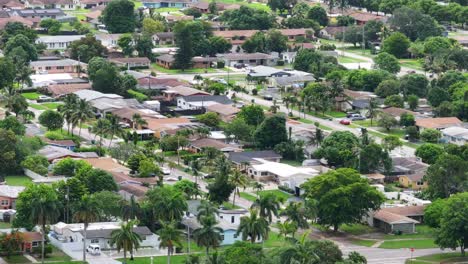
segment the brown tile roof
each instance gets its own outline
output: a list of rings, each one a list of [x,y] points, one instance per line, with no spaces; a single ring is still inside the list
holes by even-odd
[[[218,104],[213,104],[206,107],[206,108],[208,112],[214,112],[224,116],[229,116],[237,114],[237,113],[241,111],[236,107],[230,106],[232,105]]]
[[[185,118],[166,118],[162,119],[150,118],[145,118],[148,124],[145,126],[149,129],[156,131],[163,131],[168,130],[177,129],[180,125],[189,124],[191,123],[189,119]]]
[[[89,164],[95,168],[110,172],[129,172],[130,170],[124,166],[119,164],[112,159],[113,158],[102,157],[100,158],[94,158],[86,159],[86,160]]]
[[[355,12],[348,15],[352,17],[357,21],[365,22],[373,20],[385,20],[388,18],[385,16],[379,16],[374,14],[362,12]]]
[[[374,218],[387,223],[389,224],[408,223],[414,223],[416,224],[420,222],[405,216],[386,211],[382,209],[380,210],[374,214]]]
[[[150,188],[141,185],[129,184],[122,184],[124,185],[120,185],[120,190],[126,191],[127,192],[133,195],[137,198],[139,198],[143,197],[148,190]]]
[[[372,173],[370,174],[364,174],[364,177],[365,175],[368,179],[381,180],[379,179],[384,179],[385,177],[385,175],[378,173]]]
[[[402,115],[400,114],[406,113],[414,115],[417,115],[418,113],[405,109],[396,107],[389,107],[382,109],[382,112],[389,114],[395,117],[398,117]]]
[[[42,237],[41,233],[37,232],[23,232],[22,234],[21,232],[24,242],[31,242],[38,241],[42,241]]]
[[[187,83],[182,82],[177,79],[171,78],[164,78],[148,77],[138,78],[138,85],[141,87],[146,87],[149,85],[152,87],[156,86],[167,87],[172,87],[184,85]]]
[[[424,212],[425,206],[421,205],[419,206],[407,206],[399,207],[383,208],[379,211],[384,211],[389,212],[400,215],[409,217],[410,216],[420,216],[424,215]]]
[[[334,36],[338,34],[339,33],[345,32],[344,31],[346,27],[342,26],[327,26],[329,27],[325,27],[323,30],[327,32],[329,35]]]
[[[243,37],[248,38],[254,35],[257,31],[258,30],[227,30],[225,31],[215,31],[213,32],[214,36],[219,36],[224,38]]]
[[[220,150],[226,148],[236,148],[238,147],[228,144],[227,144],[217,140],[206,138],[202,138],[204,139],[200,139],[193,141],[192,141],[188,144],[194,147],[199,149],[207,147],[211,147]]]
[[[134,114],[141,114],[139,115],[144,116],[146,115],[137,109],[125,107],[125,108],[116,109],[110,112],[113,112],[111,113],[123,119],[131,120]]]
[[[100,10],[96,10],[91,12],[90,12],[86,14],[85,13],[85,17],[92,19],[97,19],[100,15],[101,17],[102,11]]]
[[[263,53],[257,53],[259,52],[255,53],[231,53],[221,54],[220,57],[230,60],[242,60],[253,59],[251,60],[260,59],[270,59],[275,58],[271,55]]]
[[[0,18],[0,29],[4,29],[6,25],[10,22],[18,22],[26,26],[31,27],[34,25],[33,21],[23,18],[19,16],[12,16],[14,17],[4,18]]]
[[[193,88],[187,86],[181,85],[173,87],[167,89],[166,91],[169,92],[174,92],[178,95],[183,96],[205,95],[209,95],[209,93]]]
[[[445,128],[453,126],[460,126],[462,125],[462,121],[461,121],[456,117],[440,117],[438,118],[425,118],[417,119],[416,122],[416,126],[424,128],[429,128],[438,129]]]
[[[47,143],[52,145],[63,146],[69,147],[74,146],[76,145],[74,141],[72,140],[50,140],[46,138],[44,141]]]
[[[127,183],[139,184],[141,185],[142,183],[155,184],[158,180],[158,179],[153,177],[145,178],[131,177],[130,175],[120,172],[115,172],[111,173],[114,179],[118,184]]]
[[[50,85],[47,87],[47,91],[51,93],[54,97],[57,97],[76,92],[82,90],[87,90],[91,89],[91,84],[89,83],[80,83],[76,84],[54,84]]]
[[[369,99],[373,97],[374,97],[373,93],[369,92],[359,91],[355,91],[347,89],[344,89],[343,93],[348,97],[352,98],[353,99]]]
[[[424,178],[425,174],[424,172],[420,172],[418,173],[406,175],[402,175],[399,177],[406,177],[412,181],[412,182],[416,182],[420,181]]]
[[[151,61],[146,57],[137,57],[125,58],[121,57],[123,58],[113,58],[108,60],[112,62],[123,63],[151,63]]]

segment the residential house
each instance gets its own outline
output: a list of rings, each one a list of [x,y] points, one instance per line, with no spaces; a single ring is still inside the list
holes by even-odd
[[[78,83],[74,84],[55,84],[49,85],[46,89],[48,93],[50,93],[52,97],[56,98],[60,98],[68,94],[83,90],[91,90],[92,88],[90,83]]]
[[[102,45],[108,49],[113,49],[118,47],[118,39],[124,34],[115,34],[103,33],[99,33],[95,35],[96,40],[100,41]]]
[[[76,158],[80,159],[95,158],[99,156],[96,153],[92,152],[74,152],[66,148],[55,146],[50,145],[46,145],[38,151],[38,154],[43,156],[46,157],[49,162],[52,163],[56,160],[62,159],[65,158]]]
[[[206,107],[206,111],[208,112],[212,112],[216,113],[220,117],[222,121],[226,122],[230,122],[236,115],[241,110],[238,108],[230,105],[222,104],[213,104]]]
[[[328,26],[320,30],[319,35],[321,38],[330,39],[335,39],[341,36],[345,30],[346,27],[342,26]]]
[[[381,112],[388,114],[392,116],[396,119],[399,120],[401,115],[404,113],[413,115],[415,117],[419,116],[419,113],[408,110],[403,108],[395,107],[386,107],[382,109],[381,108]]]
[[[78,7],[78,3],[72,0],[26,0],[24,1],[26,9],[27,8],[34,9],[38,9],[38,8],[42,9],[49,8],[59,8],[63,10],[74,10]]]
[[[268,66],[272,66],[276,65],[278,58],[277,56],[269,55],[271,54],[260,53],[232,53],[218,54],[217,57],[224,61],[226,66],[232,67],[236,64],[247,64],[251,66],[256,66],[261,65]]]
[[[43,74],[46,73],[77,73],[81,71],[86,71],[87,67],[86,63],[81,62],[71,59],[63,59],[61,60],[42,60],[34,61],[30,62],[30,66],[35,73]]]
[[[156,58],[156,64],[164,68],[169,69],[173,68],[175,60],[174,55],[170,54],[164,54],[157,57]]]
[[[177,106],[179,109],[183,109],[187,110],[189,109],[193,110],[207,107],[214,104],[232,105],[233,101],[226,96],[224,95],[203,95],[199,96],[186,96],[178,97],[177,100]]]
[[[248,77],[257,78],[278,77],[282,77],[299,76],[303,76],[307,75],[311,76],[312,74],[306,72],[290,69],[279,69],[274,67],[260,65],[260,66],[249,67]]]
[[[86,22],[92,24],[96,27],[97,27],[97,25],[101,24],[99,20],[100,15],[101,17],[102,11],[103,10],[95,10],[85,14],[85,18]],[[98,33],[97,35],[99,35]]]
[[[413,157],[392,157],[392,169],[390,173],[386,178],[387,181],[393,181],[398,180],[405,188],[409,188],[417,190],[423,189],[428,187],[423,178],[429,166],[428,164],[422,162],[419,158]]]
[[[43,19],[49,18],[54,19],[59,19],[67,16],[61,9],[57,8],[54,8],[50,9],[29,9],[13,10],[9,12],[11,16],[19,16],[25,18],[38,18],[42,20]]]
[[[127,74],[129,74],[136,78],[138,83],[136,88],[143,89],[147,89],[164,90],[177,86],[183,85],[187,84],[174,78],[164,78],[152,76],[148,74],[143,73],[131,70],[127,70],[122,73]]]
[[[384,184],[385,175],[384,175],[380,173],[372,173],[370,174],[364,174],[363,176],[368,179],[371,184]]]
[[[4,17],[0,18],[0,29],[2,29],[3,30],[8,23],[11,23],[16,22],[22,24],[27,27],[31,28],[38,23],[34,23],[32,20],[23,18],[18,16],[17,17],[13,16],[14,17]]]
[[[167,22],[170,23],[175,23],[179,21],[190,21],[194,19],[194,16],[186,15],[170,15],[170,13],[164,16]]]
[[[51,243],[61,248],[65,246],[68,248],[82,248],[84,236],[84,224],[80,223],[67,224],[62,222],[60,222],[52,226],[53,235],[52,236]],[[117,222],[98,222],[89,224],[87,228],[86,244],[96,244],[100,246],[101,250],[115,250],[115,244],[113,247],[110,242],[112,237],[112,232],[121,228],[121,223]],[[134,226],[133,231],[141,237],[140,247],[144,247],[157,248],[159,244],[158,236],[154,234],[145,226]]]
[[[464,122],[460,121],[457,117],[439,117],[435,118],[421,118],[416,120],[416,126],[421,132],[425,129],[435,129],[440,130],[451,127],[462,127],[463,123]]]
[[[427,181],[424,180],[425,172],[421,172],[417,173],[404,175],[400,175],[398,179],[400,185],[404,187],[405,188],[409,188],[413,190],[422,190],[427,189],[428,185]]]
[[[206,96],[210,95],[209,93],[193,88],[189,87],[185,85],[178,85],[180,86],[171,87],[163,91],[164,99],[167,101],[174,101],[178,97],[202,96]]]
[[[159,33],[155,33],[152,37],[153,43],[156,45],[174,45],[175,43],[175,36],[174,32],[157,32]]]
[[[226,10],[230,10],[239,9],[240,7],[240,5],[236,4],[230,4],[220,3],[216,2],[216,8],[218,12],[221,12]],[[191,7],[196,9],[205,14],[208,13],[209,13],[209,2],[200,1],[192,5]]]
[[[192,4],[197,2],[197,0],[143,0],[142,2],[145,8],[178,8],[180,9],[189,7]]]
[[[116,94],[106,94],[102,93],[92,90],[81,90],[73,93],[80,97],[78,98],[88,101],[92,105],[94,110],[97,115],[104,115],[115,110],[126,108],[137,108],[142,105],[135,99],[125,99],[121,96]]]
[[[35,249],[39,249],[42,245],[42,234],[39,232],[22,232],[20,233],[22,238],[21,243],[21,251],[25,253],[31,253],[35,252]]]
[[[285,89],[289,88],[300,89],[304,88],[309,82],[313,82],[316,80],[315,79],[312,74],[307,74],[309,75],[299,75],[289,76],[275,77],[269,78],[269,84],[275,87],[279,87]]]
[[[19,195],[25,188],[24,186],[18,186],[0,185],[0,208],[3,209],[16,209],[16,201]],[[28,176],[23,176],[26,177]]]
[[[368,22],[373,20],[377,21],[381,21],[385,23],[388,19],[388,17],[386,16],[380,16],[372,13],[366,12],[355,12],[348,15],[354,18],[358,26],[359,25],[364,25]]]
[[[51,50],[63,50],[67,49],[70,44],[74,41],[79,40],[85,36],[83,35],[58,35],[56,36],[41,36],[36,40],[36,44],[42,43],[46,45],[46,49]]]
[[[468,130],[467,128],[459,127],[449,127],[441,130],[442,136],[442,140],[446,141],[446,142],[462,146],[468,143]]]
[[[357,110],[362,110],[367,109],[369,105],[369,101],[373,98],[377,98],[377,95],[371,92],[359,91],[355,91],[347,89],[344,89],[343,94],[335,98],[335,106],[336,110],[340,111]]]
[[[63,148],[68,149],[66,150],[74,151],[74,150],[76,146],[75,142],[72,140],[50,140],[46,138],[44,141],[48,144],[47,145]]]
[[[192,152],[197,153],[201,152],[204,148],[213,148],[218,150],[224,153],[234,152],[238,152],[242,151],[242,150],[239,145],[225,143],[218,140],[207,138],[202,138],[192,141],[190,141],[188,145],[188,150]]]
[[[146,57],[133,57],[129,58],[113,58],[108,60],[113,63],[117,66],[123,68],[125,68],[124,67],[128,69],[137,68],[141,69],[142,68],[149,68],[151,64],[151,61]]]
[[[155,137],[160,138],[166,135],[175,134],[176,131],[187,128],[195,128],[199,126],[195,123],[191,122],[188,118],[178,117],[176,118],[144,118],[147,122],[146,128],[153,130],[155,133]]]
[[[265,150],[261,151],[250,151],[236,152],[232,152],[228,153],[227,157],[236,167],[238,169],[243,172],[246,171],[249,166],[253,163],[258,163],[255,159],[260,159],[273,162],[280,162],[282,156],[279,154],[271,150]]]
[[[79,1],[81,8],[88,9],[92,9],[101,8],[107,5],[111,0],[79,0]]]
[[[5,9],[23,9],[25,7],[24,3],[21,2],[17,0],[0,0],[0,8]]]
[[[313,168],[309,167],[295,167],[287,164],[269,161],[257,158],[253,158],[254,161],[247,170],[247,174],[253,179],[260,181],[273,181],[280,185],[290,189],[294,190],[297,195],[299,195],[301,191],[299,186],[306,181],[318,175],[319,171]]]
[[[404,206],[383,208],[371,214],[368,220],[369,225],[378,228],[387,233],[394,233],[398,232],[407,233],[416,233],[415,225],[423,222],[424,210],[425,206],[420,205],[418,206]]]
[[[198,56],[192,58],[192,63],[191,67],[194,68],[210,68],[214,65],[212,64],[218,61],[218,58],[214,57],[202,57]],[[156,59],[156,64],[167,69],[171,69],[174,68],[174,64],[175,60],[174,55],[170,54],[165,54],[158,56]]]
[[[219,36],[224,38],[229,41],[234,45],[241,45],[247,39],[253,36],[259,30],[226,30],[222,31],[213,31],[214,36]],[[293,42],[300,39],[305,40],[313,38],[313,29],[308,29],[302,28],[300,29],[278,29],[283,35],[287,37],[288,41]]]

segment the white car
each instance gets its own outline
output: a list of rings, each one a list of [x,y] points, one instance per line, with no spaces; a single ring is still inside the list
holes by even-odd
[[[41,95],[37,98],[40,100],[48,100],[53,98],[50,97],[45,95]]]
[[[166,175],[170,175],[171,171],[169,168],[162,167],[161,169],[163,174]]]
[[[91,244],[86,248],[86,252],[87,252],[92,255],[100,255],[101,253],[100,246],[97,244]]]

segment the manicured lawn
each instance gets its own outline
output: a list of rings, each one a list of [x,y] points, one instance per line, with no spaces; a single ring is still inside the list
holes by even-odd
[[[40,104],[29,104],[30,107],[35,109],[38,110],[48,110],[49,108]]]
[[[43,103],[42,106],[44,106],[50,109],[54,110],[58,108],[58,106],[62,105],[62,103],[52,102],[48,103]]]
[[[391,135],[395,135],[401,138],[404,138],[405,134],[406,136],[406,131],[402,129],[391,129],[388,131],[385,129],[382,128],[378,130],[382,133],[385,133]]]
[[[351,243],[353,243],[353,244],[362,246],[369,247],[373,246],[377,241],[373,240],[361,239],[351,239]]]
[[[242,208],[236,205],[233,205],[231,201],[227,201],[229,202],[224,202],[223,205],[224,208],[228,210],[238,209]]]
[[[404,67],[410,68],[418,70],[423,70],[422,65],[422,61],[418,59],[401,59],[403,60],[399,60],[401,66]]]
[[[376,55],[371,54],[371,50],[369,49],[365,49],[363,53],[363,51],[362,48],[358,47],[345,47],[347,48],[343,49],[345,52],[349,52],[352,53],[366,57],[368,57],[372,58]]]
[[[158,65],[154,63],[153,62],[152,67],[153,69],[159,72],[171,74],[182,74],[201,73],[205,73],[205,69],[208,73],[212,73],[217,72],[217,70],[212,68],[206,68],[208,69],[202,68],[198,68],[188,69],[184,71],[176,69],[167,69]]]
[[[21,95],[27,99],[32,100],[37,100],[41,94],[36,92],[30,92],[26,93],[22,93]]]
[[[408,234],[396,235],[389,234],[385,235],[384,239],[386,240],[403,239],[416,239],[429,238],[433,237],[434,233],[433,229],[425,225],[416,225],[416,233],[412,234]]]
[[[302,164],[303,163],[295,160],[281,160],[281,163],[287,164],[293,166],[301,166]]]
[[[256,196],[253,195],[249,193],[244,192],[240,192],[240,197],[247,200],[254,202],[257,199]]]
[[[283,237],[279,237],[277,233],[273,232],[270,232],[269,235],[268,239],[264,241],[263,246],[266,248],[273,248],[280,247],[284,246],[285,242],[285,241]]]
[[[418,240],[390,240],[386,241],[379,246],[381,248],[390,249],[409,248],[422,249],[431,248],[435,248],[439,247],[435,244],[433,239],[420,239]]]
[[[191,240],[190,247],[190,251],[193,255],[194,252],[205,252],[205,248],[203,247],[199,247],[192,238]],[[188,253],[188,243],[186,237],[185,238],[183,244],[182,242],[183,247],[183,251],[184,253]],[[190,231],[193,232],[193,230]]]
[[[130,2],[133,2],[135,6],[135,8],[138,8],[143,6],[142,2],[133,0]]]
[[[365,62],[364,60],[350,57],[344,56],[339,56],[338,58],[338,62],[341,63],[354,63]]]
[[[33,181],[28,176],[22,175],[13,175],[11,176],[6,176],[5,179],[7,185],[14,186],[26,186]]]
[[[370,119],[365,119],[367,120],[360,120],[352,121],[352,123],[365,127],[371,127],[371,123]],[[374,127],[377,126],[377,121],[374,119],[372,123],[373,128]]]
[[[353,224],[347,225],[349,224],[344,224],[339,227],[339,228],[341,231],[354,235],[361,235],[371,233],[375,231],[375,229],[367,225],[361,224]]]
[[[310,120],[302,118],[300,118],[299,121],[307,124],[313,124],[314,122]]]
[[[45,133],[45,137],[52,140],[66,140],[71,139],[71,140],[75,139],[79,139],[77,135],[67,134],[69,133],[65,130],[56,130],[54,131],[48,131]]]
[[[166,12],[173,12],[181,10],[178,8],[174,8],[166,7],[164,8],[159,8],[154,10],[159,13]]]
[[[271,11],[270,7],[268,5],[260,3],[256,3],[254,2],[252,3],[242,3],[242,4],[247,6],[251,8],[260,10],[269,11],[267,12]]]
[[[31,263],[27,258],[22,255],[15,255],[8,257],[3,257],[4,260],[8,263],[12,264],[16,264]]]
[[[335,118],[341,118],[346,117],[346,113],[341,112],[337,111],[329,111],[325,112],[325,114],[331,116]]]
[[[293,195],[287,193],[280,190],[264,190],[259,192],[260,195],[270,193],[272,193],[279,198],[284,199],[285,201]]]
[[[453,263],[457,262],[462,263],[468,262],[468,256],[463,257],[462,258],[460,253],[440,253],[442,254],[437,254],[418,257],[414,258],[413,261],[407,260],[406,263],[416,264],[419,263]]]
[[[45,261],[61,261],[66,262],[71,261],[71,257],[66,254],[57,248],[56,247],[52,247],[52,253],[47,256],[49,257],[45,258]]]
[[[147,264],[151,263],[150,257],[135,257],[133,261],[128,258],[127,259],[127,263],[130,264]],[[171,264],[183,264],[185,263],[186,255],[174,255],[176,256],[171,256],[170,261],[171,259]],[[153,263],[156,264],[163,263],[167,263],[167,257],[165,256],[157,256],[153,257]],[[123,262],[123,259],[119,259],[117,260]]]
[[[6,222],[0,222],[0,229],[7,229],[11,228],[11,224]]]

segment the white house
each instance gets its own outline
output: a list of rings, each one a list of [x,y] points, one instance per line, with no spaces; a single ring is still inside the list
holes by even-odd
[[[86,36],[82,35],[58,35],[56,36],[41,36],[36,40],[36,44],[42,43],[45,44],[48,50],[63,50],[67,49],[70,44],[74,41],[79,40],[84,37]]]
[[[51,235],[54,238],[53,243],[62,243],[57,245],[61,248],[66,244],[68,248],[82,248],[82,243],[84,236],[84,224],[79,223],[69,224],[60,222],[52,226]],[[97,223],[90,223],[87,230],[87,235],[86,244],[98,244],[101,249],[115,249],[110,245],[111,235],[113,231],[121,228],[119,222],[99,222]],[[154,234],[145,226],[135,226],[133,231],[139,235],[142,239],[140,247],[158,247],[159,243],[158,236]]]
[[[319,171],[313,168],[309,167],[295,167],[287,164],[269,161],[259,158],[255,158],[256,164],[254,162],[247,170],[247,172],[250,177],[260,181],[274,181],[281,185],[289,188],[295,190],[298,194],[300,191],[300,185],[309,179],[314,177],[318,175]]]
[[[228,98],[227,96],[223,95],[199,95],[195,96],[188,96],[178,97],[177,100],[177,107],[181,109],[187,110],[192,109],[192,110],[210,106],[211,105],[218,104],[229,105],[233,104],[233,101]]]
[[[103,33],[99,33],[95,35],[96,39],[96,40],[101,41],[101,44],[105,47],[109,49],[118,47],[118,39],[124,34],[115,34]]]
[[[449,143],[455,144],[461,146],[468,143],[468,130],[467,128],[459,127],[447,127],[449,128],[442,129],[441,132],[443,136],[442,139]]]

